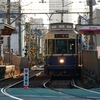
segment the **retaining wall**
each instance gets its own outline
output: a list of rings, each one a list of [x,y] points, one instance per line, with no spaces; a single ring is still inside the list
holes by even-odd
[[[100,59],[98,57],[98,52],[97,51],[93,51],[86,50],[82,51],[82,59],[83,67],[86,69],[95,73],[100,77]]]

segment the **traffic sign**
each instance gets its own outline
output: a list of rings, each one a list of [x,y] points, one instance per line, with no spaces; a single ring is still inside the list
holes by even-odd
[[[24,68],[24,88],[28,88],[29,84],[29,68]]]

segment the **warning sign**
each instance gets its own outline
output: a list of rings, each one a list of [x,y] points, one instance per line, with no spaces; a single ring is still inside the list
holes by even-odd
[[[28,87],[29,85],[29,68],[24,68],[24,88],[25,86]]]

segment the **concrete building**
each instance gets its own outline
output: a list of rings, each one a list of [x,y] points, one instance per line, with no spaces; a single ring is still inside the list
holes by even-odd
[[[18,56],[19,54],[19,45],[21,45],[21,53],[23,57],[24,55],[24,50],[23,52],[24,46],[24,37],[25,31],[22,31],[24,29],[25,29],[25,21],[24,17],[25,18],[23,15],[16,20],[15,19],[20,15],[18,14],[11,14],[10,18],[10,22],[13,27],[16,27],[16,31],[12,33],[12,35],[10,37],[10,51],[17,54]],[[0,22],[3,23],[7,23],[7,14],[8,16],[7,11],[7,0],[0,0],[0,8],[2,12],[0,14]],[[17,1],[14,2],[14,0],[11,0],[10,5],[10,12],[13,13],[19,13],[19,2]],[[3,41],[4,41],[2,45],[2,49],[1,47],[2,51],[2,57],[3,55],[7,50],[8,52],[8,37],[7,36],[3,36]],[[21,40],[20,38],[21,42],[20,44],[19,42],[19,23],[20,23],[24,24],[24,25],[21,26],[21,33],[20,32],[21,36]]]
[[[1,9],[0,16],[0,23],[7,23],[7,0],[0,0],[0,11]],[[17,32],[18,31],[14,32],[11,34],[10,38],[11,42],[10,40],[10,47],[11,45],[10,49],[12,53],[12,51],[17,52],[18,50],[18,42],[17,44],[18,40],[17,42],[18,39]],[[8,53],[8,36],[7,35],[5,36],[2,35],[3,39],[3,43],[1,49],[2,49],[1,56],[3,56],[3,54],[7,51]],[[11,24],[11,26],[16,27],[19,27],[17,26],[16,26],[16,22],[15,22]],[[10,22],[14,21],[13,20],[14,17],[15,19],[15,16],[11,16]],[[12,12],[13,12],[12,8],[11,11]],[[18,10],[17,9],[17,11],[18,11]]]

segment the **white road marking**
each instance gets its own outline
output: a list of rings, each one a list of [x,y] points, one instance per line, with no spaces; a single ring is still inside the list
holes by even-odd
[[[6,92],[6,88],[2,88],[1,91],[3,94],[11,98],[18,100],[25,100],[11,95]]]

